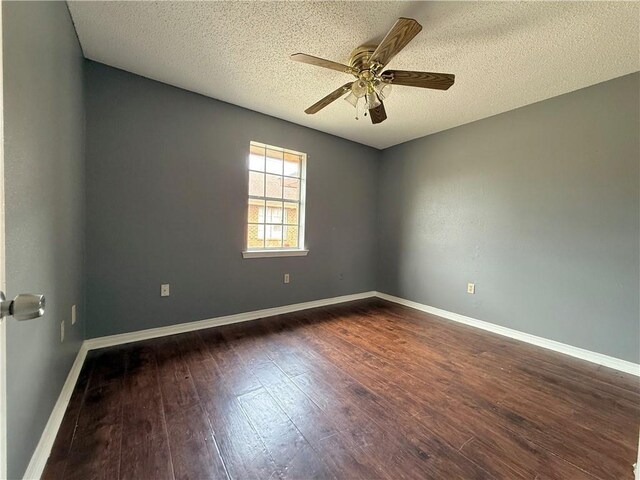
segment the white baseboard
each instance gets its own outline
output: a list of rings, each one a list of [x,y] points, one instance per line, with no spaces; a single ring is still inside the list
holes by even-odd
[[[25,479],[39,479],[42,474],[88,351],[96,349],[219,326],[247,321],[314,308],[336,304],[373,297],[377,297],[431,314],[562,353],[628,373],[640,376],[640,365],[630,362],[511,329],[440,309],[379,292],[370,291],[361,293],[306,302],[174,325],[127,333],[90,339],[83,342],[38,444],[24,475]]]
[[[197,330],[235,323],[243,322],[276,315],[352,301],[367,298],[374,297],[376,292],[371,291],[361,293],[342,296],[254,311],[157,328],[85,340],[80,349],[64,384],[60,394],[29,464],[23,478],[30,480],[40,479],[51,451],[54,442],[88,351],[96,349]]]
[[[415,302],[376,291],[377,297],[447,319],[495,333],[554,351],[634,375],[640,376],[640,365],[627,361],[577,347],[494,324],[459,314]]]
[[[640,365],[627,361],[541,337],[519,331],[466,316],[379,292],[372,291],[289,305],[180,324],[86,340],[84,344],[88,350],[95,349],[208,328],[224,325],[254,320],[271,316],[372,297],[377,297],[444,318],[485,330],[528,343],[634,375],[640,376]]]
[[[219,326],[247,321],[314,308],[368,298],[376,296],[376,292],[371,291],[361,293],[323,299],[242,313],[162,327],[115,335],[95,338],[86,340],[85,344],[88,350],[96,349],[154,338],[182,333]]]
[[[83,341],[75,360],[69,372],[58,399],[54,407],[40,439],[27,468],[23,478],[30,480],[40,479],[44,469],[71,397],[88,351]]]

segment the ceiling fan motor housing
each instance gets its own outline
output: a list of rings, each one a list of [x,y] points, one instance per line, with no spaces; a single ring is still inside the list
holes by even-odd
[[[350,65],[353,69],[359,73],[361,72],[370,70],[371,66],[369,60],[372,55],[377,47],[377,45],[363,45],[353,50],[350,56]]]

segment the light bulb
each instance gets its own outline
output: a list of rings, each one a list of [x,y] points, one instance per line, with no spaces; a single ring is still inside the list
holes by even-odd
[[[391,91],[392,87],[390,83],[380,80],[376,80],[374,83],[374,89],[378,96],[380,100],[384,100],[389,98]]]
[[[375,92],[373,92],[366,95],[366,101],[367,109],[371,110],[379,106],[381,103],[377,96]]]
[[[351,92],[343,99],[352,105],[354,107],[356,107],[359,99],[353,92]]]
[[[367,83],[360,79],[352,83],[351,89],[352,93],[357,97],[360,98],[364,96],[367,92]]]

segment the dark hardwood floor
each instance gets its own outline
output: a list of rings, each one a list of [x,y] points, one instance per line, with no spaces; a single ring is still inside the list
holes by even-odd
[[[313,478],[366,479],[633,479],[640,415],[640,388],[638,378],[379,300],[366,300],[89,352],[42,478],[51,479],[309,479]]]

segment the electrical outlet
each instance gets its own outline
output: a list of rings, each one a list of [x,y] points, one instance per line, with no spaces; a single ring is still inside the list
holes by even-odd
[[[290,277],[289,273],[285,273],[284,276],[284,283],[286,284],[290,283]]]
[[[162,284],[161,287],[161,294],[160,292],[161,297],[166,297],[170,296],[170,284]]]
[[[75,325],[77,320],[76,313],[76,305],[72,305],[71,312],[71,321],[72,325]]]
[[[475,294],[475,284],[473,283],[468,283],[467,288],[467,293],[471,294]]]
[[[65,334],[65,322],[63,321],[61,322],[60,333],[60,342],[62,343],[64,342]]]

